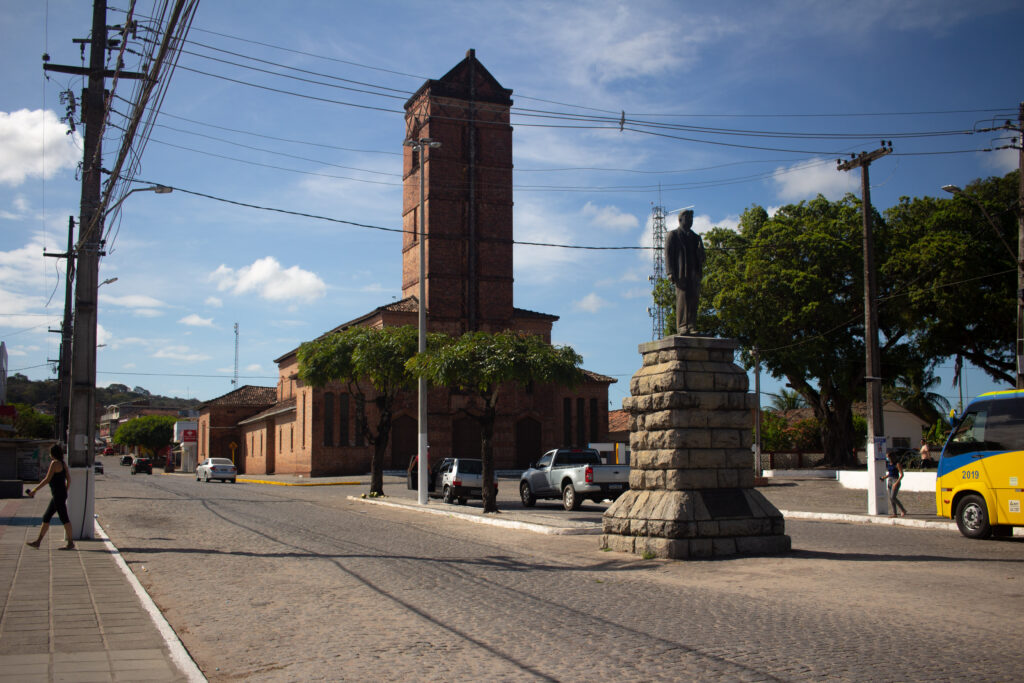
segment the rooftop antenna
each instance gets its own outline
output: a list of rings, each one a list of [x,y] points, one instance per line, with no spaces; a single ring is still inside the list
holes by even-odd
[[[231,382],[232,386],[237,388],[239,377],[239,326],[237,322],[234,325],[234,334],[235,338],[234,345],[234,365],[233,378]]]

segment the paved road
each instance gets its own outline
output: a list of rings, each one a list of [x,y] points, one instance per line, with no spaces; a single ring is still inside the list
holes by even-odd
[[[131,476],[114,464],[97,486],[100,521],[210,680],[547,680],[844,680],[1006,680],[1019,677],[1024,655],[1016,645],[1024,606],[1024,541],[972,542],[953,532],[791,521],[795,553],[782,557],[693,562],[644,561],[635,557],[600,551],[594,536],[546,536],[348,501],[355,487],[285,487],[244,484],[200,484],[184,475]]]

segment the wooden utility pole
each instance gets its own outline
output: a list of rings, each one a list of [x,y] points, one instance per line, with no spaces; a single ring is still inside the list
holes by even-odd
[[[85,127],[78,239],[76,248],[74,325],[70,361],[70,385],[67,442],[68,464],[77,475],[72,477],[71,499],[79,501],[70,506],[74,539],[92,538],[94,533],[93,523],[92,469],[95,456],[95,393],[98,271],[102,245],[103,216],[101,199],[102,131],[106,115],[105,80],[116,72],[104,69],[104,53],[107,47],[106,0],[94,0],[88,68],[45,64],[43,70],[87,76],[87,86],[82,96],[83,122]],[[145,78],[145,74],[117,71],[118,78]]]
[[[58,360],[58,377],[59,395],[55,426],[56,438],[63,443],[67,444],[67,435],[69,411],[72,326],[72,300],[74,276],[74,229],[75,221],[73,216],[69,218],[67,251],[63,253],[44,253],[44,257],[67,258],[65,277],[65,300],[62,324],[60,330],[48,330],[52,332],[61,332],[61,343]]]
[[[867,401],[867,458],[869,484],[868,489],[868,515],[886,514],[888,505],[885,494],[885,486],[880,477],[879,471],[884,472],[886,452],[881,392],[881,377],[878,338],[877,291],[875,274],[871,203],[870,198],[869,167],[872,162],[892,152],[891,142],[883,141],[880,149],[855,155],[848,161],[837,160],[837,170],[847,171],[860,167],[862,172],[863,257],[864,267],[865,326]]]

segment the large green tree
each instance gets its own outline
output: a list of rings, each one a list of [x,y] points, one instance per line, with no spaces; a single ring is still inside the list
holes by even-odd
[[[822,196],[810,201],[781,207],[773,217],[757,205],[742,214],[739,230],[713,229],[706,237],[709,258],[705,267],[701,329],[741,340],[745,363],[751,363],[751,350],[758,349],[761,361],[771,376],[784,379],[809,404],[821,426],[821,439],[827,463],[836,466],[852,465],[854,437],[852,403],[864,395],[863,296],[860,201],[851,195],[833,203]],[[895,346],[904,338],[903,331],[880,315],[885,347]],[[875,215],[880,239],[884,243],[884,223]]]
[[[16,436],[24,438],[39,439],[54,438],[55,417],[35,410],[32,406],[15,402],[13,405],[17,414],[15,421]]]
[[[447,344],[440,345],[411,359],[408,364],[411,371],[436,385],[445,386],[474,394],[479,398],[477,406],[465,411],[480,424],[484,513],[498,512],[494,486],[493,435],[498,402],[502,387],[512,383],[524,386],[541,384],[572,386],[583,380],[582,359],[570,346],[551,346],[538,336],[506,331],[500,333],[468,332]]]
[[[888,229],[887,257],[880,267],[880,279],[903,284],[892,292],[894,300],[882,303],[885,308],[898,308],[914,328],[919,357],[931,362],[960,355],[994,379],[1013,387],[1015,380],[1014,344],[1017,289],[1016,253],[1019,170],[1003,176],[977,180],[966,186],[961,194],[946,198],[901,198],[898,204],[885,212]]]
[[[134,418],[121,424],[115,433],[113,439],[114,443],[130,447],[139,447],[155,456],[159,451],[172,443],[174,425],[177,421],[177,417],[161,415],[151,415]]]
[[[330,334],[301,345],[298,352],[299,378],[310,386],[321,387],[332,381],[344,382],[354,401],[356,426],[366,442],[372,445],[370,494],[383,495],[383,462],[389,441],[395,401],[400,392],[412,389],[417,378],[406,368],[406,362],[418,352],[418,329],[412,326],[373,328],[358,326]],[[368,402],[373,402],[377,412],[376,426],[370,426],[366,408]],[[444,335],[430,334],[427,339],[428,347],[444,342]]]

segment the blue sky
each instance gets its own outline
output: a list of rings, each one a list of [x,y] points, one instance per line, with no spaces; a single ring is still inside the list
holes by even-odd
[[[834,159],[893,138],[896,152],[872,166],[872,203],[883,210],[904,196],[942,195],[940,188],[1015,169],[1016,151],[968,152],[1006,143],[993,133],[900,138],[900,134],[971,130],[1013,117],[1024,94],[1019,33],[1024,7],[1013,1],[873,0],[858,2],[344,2],[322,1],[228,3],[205,0],[199,6],[184,50],[144,150],[137,178],[240,202],[390,228],[401,227],[402,104],[426,79],[442,77],[471,48],[496,79],[514,92],[515,239],[601,246],[649,246],[651,205],[695,208],[697,230],[735,225],[742,210],[859,191],[859,174],[836,172]],[[272,385],[277,377],[273,359],[334,326],[401,297],[400,235],[228,204],[178,191],[165,196],[142,191],[127,198],[109,231],[99,278],[119,278],[100,289],[98,383],[140,385],[156,393],[208,400],[229,391],[234,359],[234,322],[240,325],[240,383]],[[62,263],[42,253],[65,250],[68,215],[78,214],[80,141],[65,133],[60,91],[82,89],[80,77],[43,75],[40,56],[47,51],[55,64],[81,64],[76,39],[88,35],[91,2],[0,0],[2,83],[0,90],[0,338],[7,343],[10,369],[37,379],[54,376],[47,359],[56,358],[63,299]],[[618,378],[609,395],[617,409],[639,364],[638,344],[651,340],[648,251],[585,251],[519,246],[515,250],[515,305],[560,316],[552,338],[581,352],[588,369]],[[682,125],[786,133],[782,138],[661,129],[668,137],[528,115],[539,110]],[[327,87],[213,61],[211,57],[296,75],[353,89]],[[964,398],[997,387],[979,373],[969,373]],[[122,21],[130,0],[111,0],[110,25]],[[955,399],[950,362],[941,367],[943,394]],[[794,133],[862,135],[866,138],[793,138]],[[111,160],[118,143],[109,135],[104,158]],[[328,102],[271,91],[268,87],[335,101]],[[150,14],[154,2],[140,0],[136,12]],[[779,383],[763,376],[763,390],[777,391]],[[120,84],[117,95],[130,99],[130,85]]]

